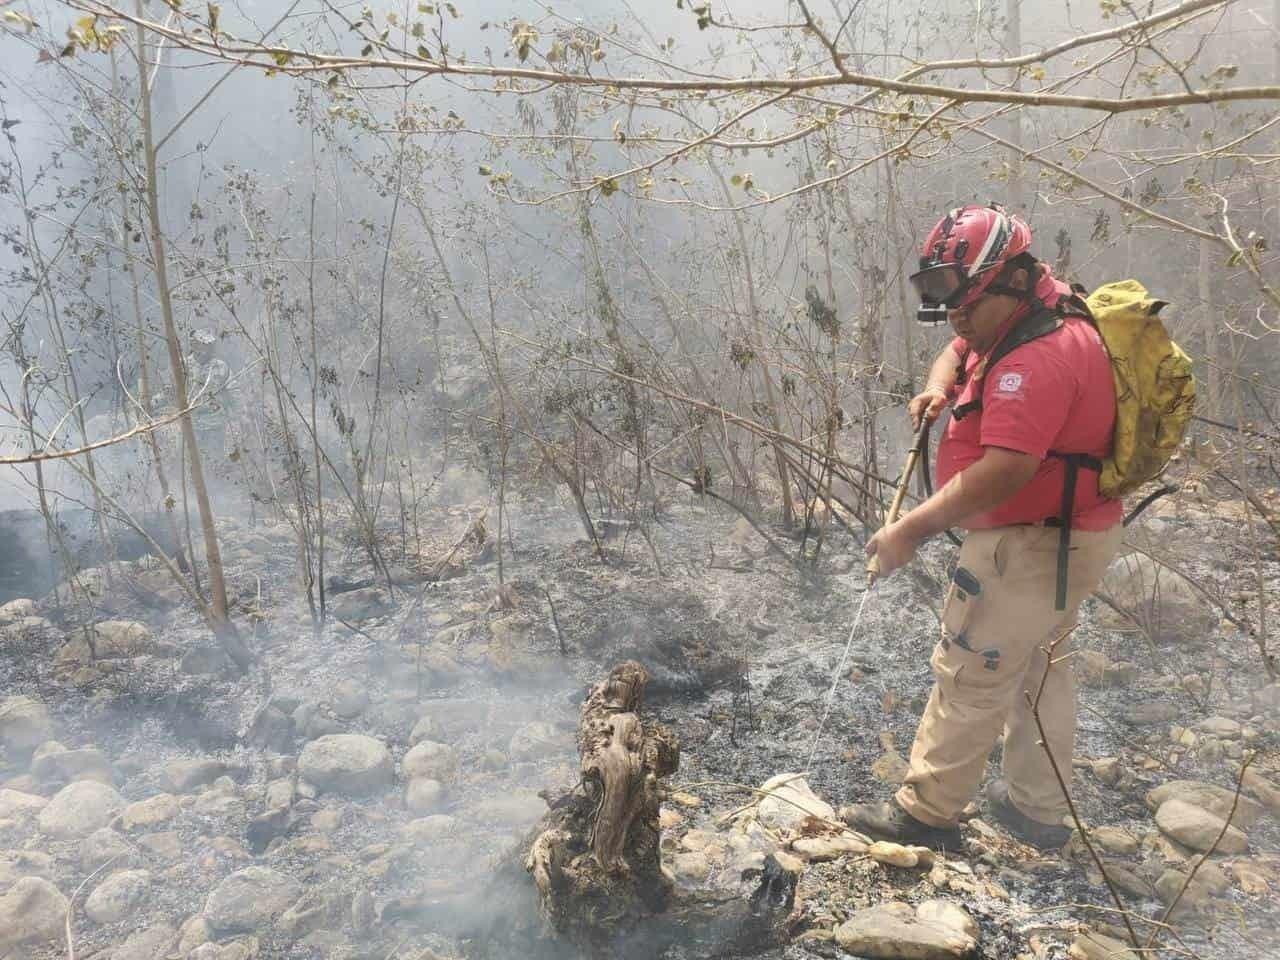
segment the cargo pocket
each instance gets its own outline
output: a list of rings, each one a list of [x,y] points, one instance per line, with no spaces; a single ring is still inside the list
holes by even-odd
[[[999,649],[982,646],[981,639],[970,632],[980,606],[985,602],[982,582],[966,567],[958,566],[952,578],[942,616],[941,660],[945,661],[945,672],[957,694],[991,688],[1000,685],[1001,655]]]
[[[956,566],[951,580],[942,615],[941,645],[948,651],[953,644],[963,649],[970,649],[967,631],[977,611],[977,605],[981,602],[982,582],[965,566]]]

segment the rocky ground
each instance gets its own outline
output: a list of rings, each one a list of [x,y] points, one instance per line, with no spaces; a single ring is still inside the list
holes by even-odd
[[[925,697],[941,579],[951,548],[933,544],[915,570],[879,584],[869,599],[826,724],[818,728],[865,581],[847,534],[834,529],[812,577],[803,576],[735,515],[693,500],[673,505],[644,537],[611,525],[601,565],[561,503],[518,502],[501,593],[493,541],[468,536],[479,510],[441,504],[431,518],[435,535],[394,568],[391,588],[338,539],[329,625],[317,634],[296,586],[290,527],[221,522],[237,620],[262,663],[241,678],[151,559],[95,569],[50,594],[0,608],[0,958],[67,957],[91,958],[417,958],[475,955],[494,928],[528,907],[488,885],[554,794],[576,782],[575,721],[583,691],[617,661],[634,656],[653,672],[649,707],[681,736],[682,764],[663,814],[665,862],[681,885],[746,891],[768,852],[795,869],[809,930],[775,957],[1106,957],[1124,929],[1081,837],[1051,855],[1018,844],[972,809],[964,849],[944,855],[874,844],[838,827],[838,806],[891,792]],[[1230,619],[1257,622],[1256,583],[1280,583],[1274,536],[1256,557],[1238,504],[1202,504],[1191,495],[1147,513],[1077,633],[1083,693],[1074,796],[1110,878],[1137,917],[1158,919],[1182,892],[1162,943],[1218,959],[1280,954],[1280,755],[1280,686],[1267,683],[1257,646]],[[1171,558],[1190,579],[1159,571],[1142,550]],[[1235,798],[1243,758],[1255,758]],[[765,783],[786,795],[760,801]],[[671,955],[704,955],[693,943]]]

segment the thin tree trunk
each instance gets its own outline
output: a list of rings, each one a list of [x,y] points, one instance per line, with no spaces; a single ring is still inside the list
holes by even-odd
[[[184,412],[180,419],[182,435],[188,449],[189,473],[199,512],[210,584],[209,622],[230,656],[244,669],[253,657],[243,645],[229,616],[224,574],[212,508],[207,488],[191,415],[186,374],[174,317],[171,291],[168,279],[165,239],[161,221],[156,150],[154,144],[149,68],[145,52],[145,32],[139,25],[135,31],[139,66],[139,87],[146,180],[146,203],[152,244],[157,290],[177,405]],[[135,1],[138,18],[145,16],[141,0]]]

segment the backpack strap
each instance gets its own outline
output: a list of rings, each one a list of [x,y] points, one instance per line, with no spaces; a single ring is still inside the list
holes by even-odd
[[[1055,611],[1065,611],[1068,580],[1068,564],[1075,495],[1078,473],[1081,468],[1100,472],[1103,465],[1099,458],[1083,453],[1066,453],[1050,450],[1047,455],[1064,461],[1065,469],[1063,491],[1058,519],[1059,531],[1056,578]]]
[[[1060,313],[1058,308],[1050,308],[1037,300],[1038,308],[1008,331],[985,359],[980,379],[1001,360],[1018,347],[1055,331],[1061,326],[1066,314]],[[972,412],[981,410],[984,385],[980,383],[973,399],[968,402],[955,406],[952,411],[952,418],[959,421]],[[967,347],[961,356],[956,384],[963,385],[967,377],[966,366],[970,351]]]

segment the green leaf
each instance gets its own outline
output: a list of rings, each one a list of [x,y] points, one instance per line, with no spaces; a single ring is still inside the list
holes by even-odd
[[[618,190],[618,186],[617,181],[613,178],[602,178],[598,181],[602,195],[606,197],[610,196]]]
[[[366,44],[361,51],[361,57],[367,57],[371,55],[374,49],[373,44]]]
[[[735,173],[730,177],[730,181],[731,185],[735,186],[739,186],[743,183],[743,178],[741,174]]]
[[[488,166],[481,163],[478,167],[478,171],[481,176],[488,177],[492,176],[492,169]]]
[[[426,60],[428,60],[432,58],[431,52],[425,45],[419,44],[416,49],[416,53],[419,58]]]

